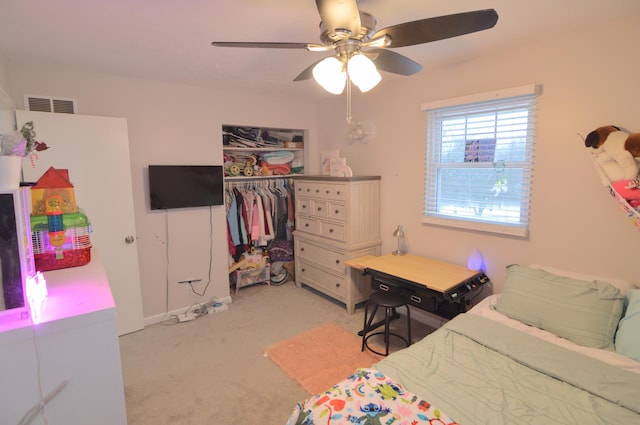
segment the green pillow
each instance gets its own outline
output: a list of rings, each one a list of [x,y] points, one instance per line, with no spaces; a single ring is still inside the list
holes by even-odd
[[[635,289],[627,292],[625,301],[626,307],[626,311],[624,316],[620,321],[615,340],[615,348],[617,352],[640,362],[640,289]]]
[[[606,282],[595,280],[591,281],[579,280],[553,274],[541,269],[533,269],[517,265],[510,265],[506,267],[507,275],[503,291],[495,306],[496,310],[515,320],[553,333],[583,346],[614,350],[614,337],[623,309],[624,298],[619,289]]]

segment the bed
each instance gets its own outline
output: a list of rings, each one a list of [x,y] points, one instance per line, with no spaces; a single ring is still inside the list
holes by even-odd
[[[459,315],[431,334],[407,348],[396,352],[369,368],[358,369],[352,375],[321,394],[314,395],[296,405],[287,425],[344,424],[492,424],[640,424],[640,290],[629,282],[580,275],[540,266],[507,266],[507,276],[502,294],[489,296],[466,313]]]

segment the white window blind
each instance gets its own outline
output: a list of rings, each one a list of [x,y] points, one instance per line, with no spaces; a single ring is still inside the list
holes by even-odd
[[[427,114],[427,132],[425,201],[422,222],[453,226],[520,236],[526,236],[528,232],[531,184],[532,179],[537,89],[535,85],[500,92],[423,105],[423,109]]]

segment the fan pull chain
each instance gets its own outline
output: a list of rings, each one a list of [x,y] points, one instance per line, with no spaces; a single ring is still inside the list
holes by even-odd
[[[352,121],[351,108],[351,81],[348,72],[347,73],[346,89],[347,91],[347,108],[346,121],[348,126],[350,126]]]

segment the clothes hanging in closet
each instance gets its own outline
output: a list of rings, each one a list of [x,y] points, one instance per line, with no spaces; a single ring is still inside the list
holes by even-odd
[[[292,240],[292,234],[294,222],[294,209],[292,184],[286,179],[243,182],[227,182],[225,193],[225,203],[227,210],[227,236],[230,255],[237,261],[243,253],[249,251],[253,247],[266,247],[272,240]]]

